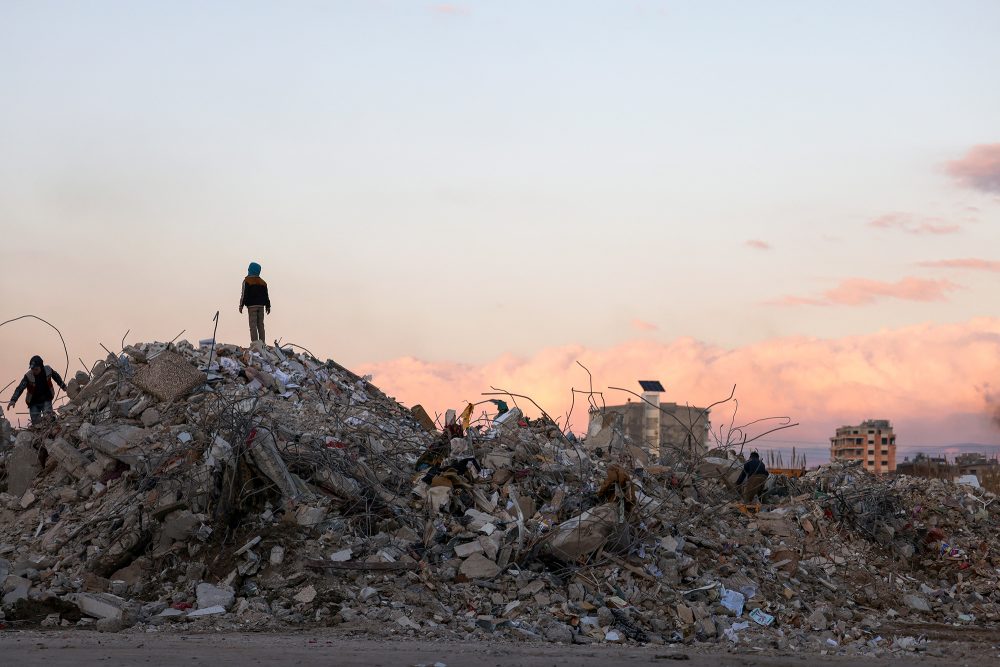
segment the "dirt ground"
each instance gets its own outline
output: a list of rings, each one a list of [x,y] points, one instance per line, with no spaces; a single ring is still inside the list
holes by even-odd
[[[30,631],[0,632],[0,666],[76,667],[80,665],[210,665],[220,667],[255,665],[310,666],[395,666],[434,665],[488,667],[607,667],[611,665],[682,664],[694,667],[742,667],[746,666],[785,667],[862,664],[866,667],[901,667],[912,664],[955,667],[994,667],[1000,663],[1000,637],[970,637],[968,643],[942,642],[943,658],[908,653],[894,657],[863,657],[807,655],[781,656],[760,655],[746,647],[737,652],[708,652],[682,647],[578,646],[356,639],[309,634],[104,634],[93,632]]]

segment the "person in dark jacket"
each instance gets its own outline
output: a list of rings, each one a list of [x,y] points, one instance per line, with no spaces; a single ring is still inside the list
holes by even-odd
[[[267,283],[260,277],[261,267],[257,262],[251,262],[248,268],[248,274],[243,281],[241,297],[238,312],[242,313],[245,306],[248,311],[251,343],[258,341],[265,342],[264,317],[265,312],[269,315],[271,308]]]
[[[765,466],[761,460],[758,452],[754,451],[745,465],[737,481],[737,487],[741,487],[742,500],[746,503],[751,502],[760,492],[768,477],[768,473]]]
[[[32,424],[36,423],[43,415],[52,413],[52,402],[55,397],[54,385],[58,385],[61,389],[66,390],[66,385],[60,375],[50,367],[45,364],[40,356],[36,355],[29,360],[29,370],[25,375],[13,394],[8,404],[8,409],[12,409],[23,392],[27,391],[26,400],[30,414]]]

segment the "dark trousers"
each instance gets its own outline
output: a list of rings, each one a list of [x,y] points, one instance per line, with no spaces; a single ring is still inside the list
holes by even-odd
[[[37,423],[41,418],[43,414],[50,414],[53,412],[52,407],[52,401],[45,401],[40,403],[35,403],[29,404],[29,411],[32,424]]]

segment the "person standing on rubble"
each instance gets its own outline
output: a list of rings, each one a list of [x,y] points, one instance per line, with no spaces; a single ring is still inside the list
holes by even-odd
[[[27,392],[26,400],[29,410],[32,424],[38,423],[43,414],[52,414],[52,402],[55,397],[54,383],[65,391],[67,387],[60,375],[54,370],[43,362],[41,356],[35,355],[29,360],[29,369],[14,392],[7,406],[8,410],[14,407],[16,402],[23,392]]]
[[[768,473],[757,451],[750,453],[750,458],[744,466],[742,471],[737,481],[737,487],[741,488],[742,499],[745,503],[749,503],[759,494],[765,483],[768,477]]]
[[[239,309],[239,313],[243,312],[245,306],[248,311],[251,343],[258,341],[266,344],[264,325],[264,313],[270,314],[271,306],[269,298],[267,283],[260,277],[261,267],[257,262],[250,262],[248,269],[248,273],[243,282]]]

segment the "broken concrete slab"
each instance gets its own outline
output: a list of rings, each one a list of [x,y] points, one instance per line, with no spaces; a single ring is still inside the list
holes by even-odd
[[[185,540],[193,534],[201,524],[201,520],[190,511],[185,509],[172,512],[164,517],[163,522],[163,533],[172,540],[177,541]]]
[[[7,575],[2,582],[2,605],[5,606],[11,605],[20,600],[28,598],[29,592],[32,584],[31,580],[25,577],[11,575]]]
[[[475,553],[482,553],[484,550],[482,545],[478,540],[470,542],[456,545],[454,549],[456,555],[461,558],[465,558],[470,556]]]
[[[38,452],[31,443],[30,433],[28,438],[22,438],[19,434],[18,441],[7,460],[7,493],[19,497],[25,493],[37,476],[41,469],[38,459]]]
[[[479,579],[489,579],[497,575],[500,571],[499,566],[494,562],[488,559],[480,553],[475,553],[465,559],[459,569],[460,573],[470,580]]]
[[[117,596],[107,593],[77,593],[74,601],[84,614],[99,619],[111,619],[121,623],[123,627],[129,627],[137,621],[138,613],[136,606]]]
[[[209,616],[224,614],[228,611],[226,608],[220,605],[217,605],[188,612],[185,618],[199,618]]]
[[[556,527],[545,545],[547,551],[558,558],[569,561],[574,561],[599,549],[609,537],[617,523],[617,507],[613,504],[608,503],[590,509]]]
[[[227,610],[234,603],[235,597],[235,592],[231,589],[219,587],[203,582],[196,587],[197,605],[199,609],[203,609],[220,606]]]
[[[311,585],[302,589],[295,595],[293,599],[301,603],[311,603],[317,598],[317,590]]]
[[[60,437],[45,444],[48,452],[69,474],[78,479],[87,477],[87,467],[92,462],[78,450],[63,438]]]
[[[143,440],[148,433],[145,429],[126,424],[108,423],[96,425],[84,423],[78,432],[78,437],[93,449],[105,455],[126,463],[130,465],[137,463],[139,459],[138,453],[132,452]]]
[[[168,350],[159,354],[148,364],[136,370],[131,380],[134,385],[164,402],[172,402],[188,394],[207,380],[207,376],[178,353]]]
[[[307,505],[301,505],[296,508],[294,519],[298,525],[306,527],[312,527],[321,523],[326,518],[328,511],[325,507],[314,507]]]
[[[162,418],[160,412],[156,408],[150,407],[143,411],[141,415],[141,421],[144,427],[149,428],[159,424]]]

